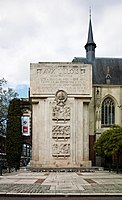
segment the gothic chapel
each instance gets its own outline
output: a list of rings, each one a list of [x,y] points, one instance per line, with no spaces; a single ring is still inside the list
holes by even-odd
[[[101,159],[94,154],[93,147],[94,141],[101,135],[103,131],[107,130],[112,124],[117,124],[121,126],[122,126],[122,112],[121,108],[122,104],[122,58],[105,58],[101,57],[99,58],[95,57],[95,51],[96,45],[93,38],[93,33],[92,28],[91,17],[90,17],[88,34],[88,38],[87,42],[85,46],[86,52],[86,58],[79,57],[75,57],[72,62],[79,63],[91,63],[92,65],[92,79],[93,83],[92,88],[92,98],[89,106],[90,112],[89,110],[90,115],[89,122],[90,129],[89,134],[89,157],[91,161],[92,159],[92,164],[100,166],[101,164]]]

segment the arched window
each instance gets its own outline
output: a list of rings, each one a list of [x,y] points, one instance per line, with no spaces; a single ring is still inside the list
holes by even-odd
[[[113,124],[115,124],[115,108],[114,101],[109,97],[108,97],[103,101],[102,105],[101,116],[102,114],[101,119],[101,125],[104,126],[109,126]]]

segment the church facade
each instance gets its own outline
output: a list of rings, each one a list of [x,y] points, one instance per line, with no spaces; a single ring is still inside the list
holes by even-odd
[[[86,52],[86,58],[78,57],[73,58],[73,63],[91,63],[92,65],[92,71],[93,75],[92,80],[93,81],[92,86],[92,98],[89,107],[90,118],[89,119],[89,152],[90,160],[92,160],[92,164],[95,165],[100,165],[101,161],[96,157],[94,153],[93,148],[94,141],[98,139],[101,134],[106,130],[113,124],[117,124],[121,126],[122,126],[122,112],[121,108],[122,104],[122,59],[120,58],[104,58],[100,57],[100,58],[95,57],[95,51],[96,45],[93,39],[93,34],[92,27],[91,18],[90,18],[88,34],[88,38],[87,42],[85,46]]]
[[[75,57],[71,63],[32,63],[30,70],[30,96],[32,103],[32,155],[31,166],[32,168],[69,167],[89,167],[93,165],[101,165],[100,158],[96,156],[93,148],[95,140],[106,130],[113,124],[122,125],[122,113],[121,109],[122,101],[122,59],[118,58],[95,58],[95,51],[96,45],[93,39],[92,23],[90,17],[87,43],[85,44],[86,58],[79,57]]]

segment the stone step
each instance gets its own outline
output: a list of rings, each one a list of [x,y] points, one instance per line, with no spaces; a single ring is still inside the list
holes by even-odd
[[[59,168],[60,167],[54,168],[46,168],[42,167],[38,168],[33,168],[29,166],[28,165],[26,169],[33,172],[93,172],[98,171],[102,171],[105,169],[102,167],[72,167],[70,168],[71,167],[65,168],[61,168],[63,167]]]

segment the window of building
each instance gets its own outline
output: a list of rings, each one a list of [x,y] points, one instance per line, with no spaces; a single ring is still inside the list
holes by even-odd
[[[31,145],[27,144],[23,144],[22,155],[22,156],[26,157],[30,157],[31,155]]]
[[[110,125],[115,124],[115,108],[114,101],[109,97],[108,97],[103,101],[102,105],[102,109],[101,114],[102,114],[101,119],[101,125],[104,126],[112,126]]]

